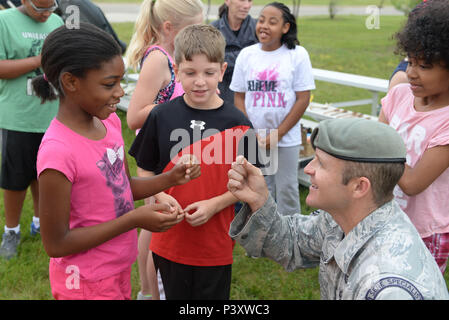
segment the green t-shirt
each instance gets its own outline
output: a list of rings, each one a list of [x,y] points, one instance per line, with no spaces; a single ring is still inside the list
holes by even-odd
[[[0,128],[24,132],[45,132],[57,112],[59,101],[54,101],[42,104],[39,98],[33,95],[33,91],[31,85],[31,79],[38,75],[42,74],[42,70],[38,68],[15,79],[0,79]],[[28,58],[40,54],[44,40],[49,33],[63,24],[63,20],[55,14],[52,14],[45,23],[41,23],[34,20],[13,7],[13,9],[0,10],[0,60],[12,60]]]

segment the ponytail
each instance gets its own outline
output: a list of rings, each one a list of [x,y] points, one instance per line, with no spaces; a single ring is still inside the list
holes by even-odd
[[[220,17],[221,19],[226,12],[228,8],[228,6],[224,3],[219,7],[218,12],[219,19]]]
[[[91,24],[82,22],[79,29],[69,29],[64,25],[52,31],[46,38],[42,47],[41,60],[41,64],[45,75],[40,75],[32,80],[32,85],[36,95],[40,98],[42,103],[54,100],[58,98],[63,99],[65,95],[61,81],[61,75],[67,71],[77,77],[82,78],[90,70],[96,70],[100,69],[103,63],[109,61],[115,57],[120,57],[122,52],[120,47],[111,35]]]
[[[161,40],[160,30],[162,25],[165,21],[170,21],[176,28],[184,24],[203,12],[203,5],[201,0],[144,0],[141,5],[138,17],[135,24],[135,29],[126,54],[127,65],[137,70],[147,48],[157,43]]]
[[[44,75],[40,75],[32,79],[32,85],[35,93],[37,97],[41,98],[41,104],[43,104],[48,101],[52,101],[57,99],[58,97],[57,93],[54,88],[51,84],[45,77]]]
[[[154,12],[155,0],[144,0],[141,5],[135,25],[133,34],[126,53],[126,61],[129,67],[138,70],[141,59],[142,59],[146,49],[160,40],[160,36],[158,30],[160,22]]]

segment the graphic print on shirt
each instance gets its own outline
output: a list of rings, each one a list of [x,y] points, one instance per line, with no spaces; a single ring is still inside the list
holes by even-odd
[[[190,128],[194,130],[196,129],[203,130],[205,129],[205,124],[207,124],[203,121],[199,120],[192,120],[190,121],[191,125],[190,123]]]
[[[31,47],[27,56],[27,58],[34,57],[40,54],[40,53],[44,39],[34,39],[32,42],[32,43]],[[35,76],[41,75],[42,73],[41,69],[39,68],[37,68],[32,71],[35,73]]]
[[[415,164],[411,164],[411,157],[410,155],[414,153],[417,157],[414,158],[420,158],[424,150],[423,142],[425,141],[427,132],[423,126],[417,125],[411,127],[409,123],[403,122],[397,115],[393,115],[390,124],[399,134],[405,143],[407,151],[406,160],[406,164],[413,167]],[[405,194],[398,185],[395,188],[393,193],[402,209],[406,208],[408,203],[407,198]]]
[[[279,91],[280,88],[279,75],[278,71],[279,67],[279,63],[261,71],[253,71],[251,78],[252,80],[247,80],[247,87],[248,91],[252,98],[252,107],[269,107],[286,108],[285,93]]]
[[[107,148],[101,160],[97,162],[97,166],[105,177],[108,188],[110,188],[114,197],[114,205],[116,218],[133,209],[133,204],[130,199],[126,199],[123,195],[129,187],[129,182],[124,167],[124,151],[123,146],[117,147],[116,145],[113,149]]]

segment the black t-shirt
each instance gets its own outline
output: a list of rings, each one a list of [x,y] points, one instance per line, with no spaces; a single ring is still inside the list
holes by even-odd
[[[128,153],[136,159],[138,167],[159,174],[171,168],[175,163],[166,168],[170,163],[183,153],[188,154],[194,154],[202,164],[202,176],[203,172],[203,164],[220,164],[217,170],[222,170],[222,164],[230,164],[234,161],[237,154],[242,154],[251,162],[257,165],[257,140],[252,129],[252,125],[242,112],[232,105],[225,102],[221,107],[214,109],[196,109],[187,105],[182,95],[166,103],[160,104],[152,110],[132,145]],[[241,137],[245,137],[240,144]]]

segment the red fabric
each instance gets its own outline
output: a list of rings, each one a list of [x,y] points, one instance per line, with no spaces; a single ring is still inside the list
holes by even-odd
[[[230,224],[234,216],[234,206],[232,205],[217,213],[206,223],[200,226],[193,227],[185,220],[167,231],[160,233],[153,233],[150,246],[150,250],[163,257],[174,262],[196,266],[215,266],[232,264],[233,260],[232,254],[234,243],[228,234]],[[223,194],[227,192],[228,172],[236,156],[236,147],[230,146],[229,135],[230,131],[226,130],[208,138],[195,142],[185,154],[193,153],[198,159],[202,159],[201,164],[201,176],[184,185],[176,186],[166,192],[173,196],[183,208],[192,203],[202,200],[206,200]],[[239,140],[249,128],[245,126],[232,128],[240,133],[235,136],[235,142]],[[184,150],[164,168],[164,172],[171,169],[185,150]],[[229,154],[220,150],[228,150]],[[212,157],[214,161],[208,165]]]
[[[439,267],[441,272],[444,274],[447,265],[447,261],[449,257],[449,233],[444,233],[442,234],[434,234],[431,236],[422,239],[425,244],[430,251],[432,255],[435,259]]]

